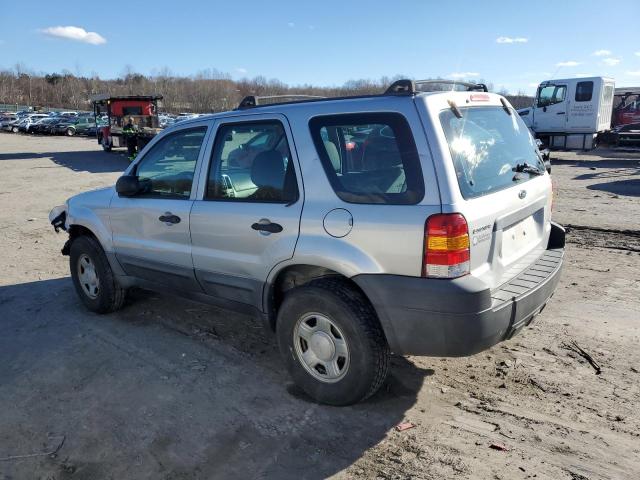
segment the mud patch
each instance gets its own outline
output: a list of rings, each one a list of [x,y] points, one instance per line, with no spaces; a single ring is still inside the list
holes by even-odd
[[[577,225],[566,225],[567,237],[567,242],[582,247],[596,247],[620,250],[625,250],[631,252],[640,252],[640,231],[636,230],[617,230],[583,226]]]

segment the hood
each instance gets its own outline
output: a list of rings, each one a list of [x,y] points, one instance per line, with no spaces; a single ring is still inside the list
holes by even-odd
[[[115,187],[112,186],[102,188],[81,193],[72,197],[67,200],[67,204],[70,210],[77,208],[108,208],[112,197],[115,192]]]

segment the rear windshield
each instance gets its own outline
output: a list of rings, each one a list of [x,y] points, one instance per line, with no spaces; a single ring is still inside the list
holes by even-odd
[[[399,113],[375,113],[346,114],[316,117],[310,121],[310,128],[313,139],[329,181],[339,198],[350,203],[381,204],[415,204],[420,202],[424,195],[424,185],[417,148],[410,128],[405,118]]]
[[[450,150],[461,192],[464,198],[471,198],[480,196],[512,186],[517,183],[530,179],[534,175],[529,173],[515,174],[516,166],[525,164],[544,171],[544,165],[538,154],[535,142],[519,115],[513,109],[510,116],[502,107],[468,107],[459,109],[462,118],[458,118],[452,110],[445,110],[439,115]]]

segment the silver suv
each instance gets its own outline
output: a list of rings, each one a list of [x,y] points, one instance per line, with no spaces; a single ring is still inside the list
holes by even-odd
[[[277,337],[284,362],[297,384],[318,402],[339,405],[352,404],[373,395],[385,380],[390,351],[403,355],[464,356],[475,354],[513,336],[542,310],[556,288],[563,259],[564,229],[551,222],[552,184],[531,134],[509,102],[480,85],[456,83],[448,91],[424,92],[430,82],[397,81],[383,95],[330,99],[308,99],[263,105],[264,98],[247,97],[237,110],[180,122],[150,141],[113,187],[80,194],[50,212],[53,225],[70,233],[62,253],[70,256],[71,275],[79,297],[91,311],[105,313],[121,308],[128,287],[149,288],[255,314]]]

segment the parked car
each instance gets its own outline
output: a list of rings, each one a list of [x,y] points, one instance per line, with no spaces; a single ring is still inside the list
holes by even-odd
[[[46,119],[51,118],[46,114],[31,114],[26,117],[26,123],[19,125],[19,130],[28,133],[32,133],[32,129],[35,125],[37,123]]]
[[[54,125],[51,129],[51,134],[63,134],[69,136],[73,136],[78,134],[83,135],[87,135],[90,129],[95,126],[95,121],[93,117],[78,117],[66,119]]]
[[[55,117],[50,117],[39,120],[30,126],[28,132],[32,134],[42,134],[49,133],[49,128],[54,124],[60,121],[60,118],[53,116]]]
[[[4,130],[6,126],[13,123],[18,117],[14,114],[6,114],[0,117],[0,129]]]
[[[50,211],[50,222],[70,234],[61,252],[70,257],[70,272],[78,297],[91,312],[108,313],[123,307],[128,287],[144,287],[254,314],[276,336],[284,364],[297,384],[316,401],[336,405],[353,404],[377,392],[387,376],[390,351],[403,355],[464,356],[475,354],[517,334],[543,310],[558,284],[564,253],[564,229],[551,221],[552,183],[530,132],[505,97],[487,92],[483,85],[462,84],[468,91],[422,92],[427,82],[400,80],[382,95],[261,105],[259,98],[247,98],[236,111],[182,121],[160,133],[143,149],[113,187],[82,193]],[[356,159],[346,144],[361,139],[365,150]],[[252,150],[251,158],[230,162],[246,149]]]
[[[107,122],[99,118],[95,121],[98,122],[93,124],[86,130],[86,135],[89,136],[95,137],[97,134],[98,129],[103,126],[107,125]]]
[[[18,126],[17,128],[18,123],[22,121],[23,120],[19,117],[11,121],[1,122],[0,129],[5,131],[12,132],[17,132]]]
[[[176,123],[176,119],[172,117],[164,115],[159,115],[159,124],[160,128],[167,128],[171,126],[175,123]]]

